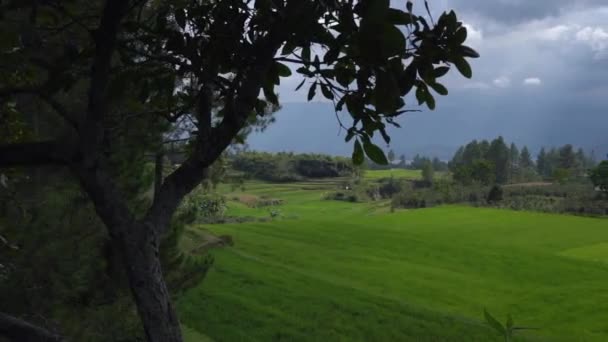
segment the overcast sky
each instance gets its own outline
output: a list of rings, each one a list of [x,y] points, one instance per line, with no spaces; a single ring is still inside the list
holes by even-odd
[[[468,28],[468,44],[480,53],[481,58],[472,61],[474,76],[472,80],[467,80],[455,73],[444,82],[450,90],[449,96],[438,99],[438,110],[426,114],[439,125],[455,117],[466,126],[461,127],[462,134],[453,134],[452,140],[437,142],[448,146],[464,143],[461,139],[475,138],[479,135],[503,134],[510,139],[537,146],[571,142],[590,149],[596,147],[605,154],[608,144],[608,34],[608,0],[429,0],[434,16],[445,10],[454,9]],[[305,102],[306,91],[293,92],[300,79],[292,78],[281,82],[280,97],[285,106],[285,113],[278,113],[278,123],[291,112],[289,103]],[[394,133],[402,137],[401,142],[410,146],[421,146],[432,142],[408,138],[408,129]],[[280,143],[271,135],[264,139],[261,148],[272,149],[272,145]],[[405,1],[393,1],[393,7],[404,8]],[[279,125],[275,130],[291,130],[293,126]],[[478,124],[477,130],[471,130],[471,122]],[[297,127],[298,121],[286,119]],[[452,125],[449,129],[459,130]]]

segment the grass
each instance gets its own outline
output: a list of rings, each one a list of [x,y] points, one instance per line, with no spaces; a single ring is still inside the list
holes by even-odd
[[[329,182],[270,185],[262,183],[247,184],[245,192],[258,195],[270,195],[286,200],[280,208],[286,218],[266,223],[256,222],[195,227],[233,236],[235,247],[213,251],[217,262],[203,283],[182,295],[178,301],[181,318],[191,334],[199,333],[219,341],[259,340],[398,341],[486,341],[499,340],[481,319],[484,307],[501,319],[512,313],[516,323],[540,329],[522,333],[520,339],[548,341],[608,341],[608,293],[605,289],[608,279],[608,220],[455,206],[392,213],[365,205],[321,200],[323,193],[335,184]],[[263,216],[266,209],[230,207],[233,213]],[[204,340],[189,337],[190,342]]]
[[[365,170],[365,178],[369,180],[378,180],[384,178],[397,178],[411,180],[422,180],[422,170],[400,169],[389,169],[387,170]],[[436,171],[434,176],[436,179],[447,178],[449,173]]]
[[[372,180],[375,180],[383,178],[390,178],[390,177],[407,179],[411,180],[415,180],[422,179],[422,175],[421,170],[399,169],[391,169],[387,170],[365,170],[365,178]]]

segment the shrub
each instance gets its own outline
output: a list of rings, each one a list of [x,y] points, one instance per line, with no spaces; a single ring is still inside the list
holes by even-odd
[[[363,198],[359,195],[356,193],[352,191],[338,191],[334,192],[330,192],[323,197],[327,200],[334,200],[352,202],[362,202]]]
[[[598,189],[608,195],[608,161],[602,161],[597,167],[591,170],[589,175],[592,182]]]
[[[498,185],[494,185],[490,190],[487,197],[487,202],[491,204],[494,204],[503,200],[503,188]]]

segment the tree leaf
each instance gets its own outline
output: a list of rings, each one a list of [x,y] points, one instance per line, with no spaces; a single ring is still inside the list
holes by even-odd
[[[184,46],[184,40],[182,35],[176,32],[176,33],[171,35],[169,39],[167,41],[165,47],[166,50],[172,51],[180,53],[183,50]]]
[[[376,109],[380,112],[389,113],[395,110],[396,99],[399,98],[399,92],[398,85],[394,77],[391,73],[385,72],[377,72],[376,78],[375,99]]]
[[[186,14],[183,8],[180,8],[176,9],[174,14],[176,22],[179,26],[180,28],[184,29],[186,25]]]
[[[302,59],[306,62],[310,62],[311,58],[311,53],[310,46],[307,45],[302,48]]]
[[[297,91],[301,89],[301,88],[304,84],[306,80],[307,79],[303,79],[296,88],[295,90]]]
[[[444,76],[450,69],[449,67],[445,66],[441,66],[434,69],[434,74],[435,78],[439,78]]]
[[[406,42],[405,38],[401,30],[395,26],[391,25],[386,25],[383,31],[384,34],[380,37],[380,40],[386,50],[385,52],[387,57],[398,55],[402,54],[405,50]]]
[[[425,101],[427,105],[430,110],[434,110],[436,106],[436,103],[434,98],[431,93],[427,90],[426,92],[425,90]]]
[[[455,32],[454,37],[455,41],[457,44],[461,44],[465,42],[467,37],[467,31],[466,27],[462,26]]]
[[[291,76],[292,73],[290,69],[287,65],[277,62],[276,65],[278,73],[279,76],[283,77],[287,77]]]
[[[425,90],[423,87],[419,86],[418,86],[415,94],[419,105],[421,105],[426,101]]]
[[[268,101],[269,102],[276,105],[277,103],[278,105],[278,98],[276,94],[274,92],[274,87],[270,86],[270,87],[265,86],[264,88],[263,86],[263,92],[265,97]]]
[[[340,48],[338,47],[334,47],[330,49],[329,49],[323,58],[324,63],[329,64],[331,64],[336,61],[340,53]]]
[[[317,83],[315,82],[310,86],[308,94],[308,101],[311,101],[314,97],[316,93],[316,89]]]
[[[429,86],[439,94],[444,96],[447,95],[448,95],[448,91],[446,87],[439,83],[431,83],[427,85]]]
[[[462,55],[462,56],[466,57],[475,58],[479,58],[480,56],[478,52],[471,48],[463,45],[463,46],[460,47],[460,51]]]
[[[389,22],[394,25],[408,25],[412,23],[413,21],[412,15],[410,15],[410,14],[394,8],[389,8],[387,13],[388,19]]]
[[[348,97],[344,96],[336,103],[335,109],[338,111],[340,111],[342,110],[347,98]]]
[[[331,91],[327,85],[323,83],[320,84],[323,96],[328,99],[333,99],[334,97],[333,93]]]
[[[295,49],[296,47],[297,46],[292,43],[288,41],[289,42],[286,42],[281,51],[281,55],[283,55],[283,56],[291,54]]]
[[[387,165],[388,161],[382,149],[368,140],[366,140],[363,145],[363,149],[364,149],[366,155],[373,161],[377,164],[382,165]]]
[[[513,330],[514,326],[514,323],[511,315],[509,313],[508,315],[506,325],[506,329],[509,333],[510,335]]]
[[[387,133],[384,127],[383,127],[379,129],[380,132],[382,137],[386,144],[390,144],[391,139],[390,137]]]
[[[360,140],[355,140],[354,147],[352,155],[352,160],[355,165],[360,165],[364,162],[364,157],[363,150],[359,141]]]
[[[399,80],[399,87],[401,96],[405,96],[410,92],[414,85],[417,78],[417,62],[411,62],[406,68],[402,74]]]
[[[489,325],[503,336],[505,335],[505,329],[501,323],[497,320],[485,309],[484,310],[484,316],[486,320]]]
[[[472,70],[470,64],[462,57],[458,57],[453,61],[458,70],[463,76],[467,78],[471,78],[472,76]]]

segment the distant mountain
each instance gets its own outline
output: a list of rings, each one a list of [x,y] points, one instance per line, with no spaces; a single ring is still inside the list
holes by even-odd
[[[492,139],[501,134],[508,141],[513,141],[519,146],[526,144],[533,152],[537,151],[543,146],[555,146],[569,143],[589,151],[594,148],[597,158],[604,157],[608,151],[608,116],[599,109],[589,113],[574,115],[577,111],[566,106],[549,111],[545,109],[534,111],[534,106],[530,107],[520,103],[509,107],[481,102],[474,105],[465,101],[445,101],[438,106],[437,111],[424,110],[418,113],[409,113],[398,120],[402,127],[389,129],[392,140],[390,146],[397,155],[405,154],[408,160],[416,153],[449,159],[457,148],[473,139]],[[330,104],[321,102],[303,103],[285,103],[276,116],[277,121],[264,132],[252,135],[248,142],[252,149],[271,151],[315,152],[337,155],[351,155],[352,144],[344,142],[345,132],[339,128],[338,120]],[[338,116],[347,127],[351,121],[348,113],[342,113]],[[379,146],[385,146],[384,141],[378,140]]]

